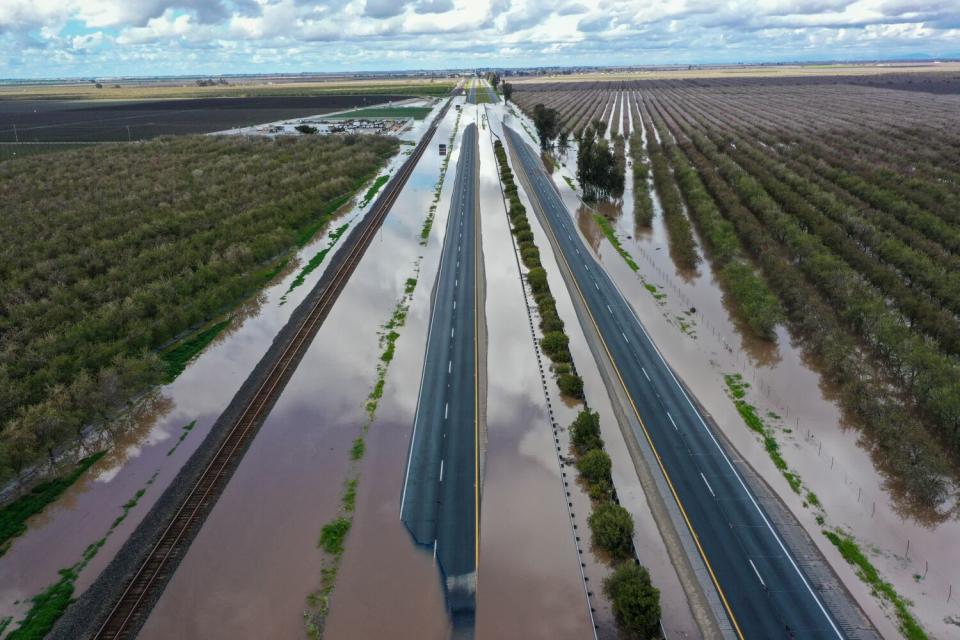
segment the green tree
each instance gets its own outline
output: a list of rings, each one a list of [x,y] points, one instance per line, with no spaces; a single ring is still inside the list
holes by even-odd
[[[622,632],[628,638],[638,640],[648,640],[659,637],[659,623],[661,615],[659,590],[652,586],[648,571],[640,565],[631,562],[620,565],[604,582],[604,590],[612,604],[615,617]]]
[[[541,149],[545,150],[551,147],[553,141],[558,135],[560,131],[560,122],[558,114],[556,110],[538,103],[534,106],[533,113],[534,124],[537,131],[540,142]]]
[[[580,133],[577,158],[577,177],[584,191],[584,197],[589,200],[604,197],[610,194],[622,194],[624,185],[624,172],[608,142],[602,135],[606,125],[600,120],[595,120]]]
[[[562,130],[558,136],[557,141],[557,150],[560,155],[565,156],[568,151],[569,147],[569,134],[566,130]]]
[[[583,392],[583,381],[580,376],[572,373],[565,373],[558,376],[557,380],[558,386],[562,394],[570,398],[583,400]],[[568,350],[565,354],[568,360],[570,359]],[[553,359],[557,361],[558,357]]]
[[[588,522],[591,529],[593,543],[608,552],[615,558],[621,559],[629,557],[632,552],[632,539],[634,528],[632,517],[626,509],[619,505],[611,502],[607,502],[599,505],[590,516]]]
[[[540,342],[542,350],[549,356],[568,350],[569,338],[563,331],[553,331],[545,334]]]
[[[505,82],[502,85],[502,92],[504,97],[505,103],[511,100],[513,89],[512,84]]]
[[[549,288],[546,271],[541,266],[530,270],[527,274],[527,279],[534,294],[548,292]],[[518,239],[521,234],[518,234]]]
[[[582,455],[592,449],[599,449],[603,447],[603,441],[600,434],[600,429],[599,414],[585,409],[580,412],[570,427],[571,442],[576,452]]]
[[[581,476],[588,483],[590,496],[596,500],[604,500],[609,498],[612,486],[611,473],[611,461],[609,456],[603,449],[592,449],[581,456],[577,463],[577,468]]]

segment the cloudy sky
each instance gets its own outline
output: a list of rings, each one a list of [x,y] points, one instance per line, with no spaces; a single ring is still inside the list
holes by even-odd
[[[5,0],[0,0],[0,78],[423,69],[460,67],[694,63],[933,57],[960,57],[960,0],[741,0],[723,3],[710,0]]]

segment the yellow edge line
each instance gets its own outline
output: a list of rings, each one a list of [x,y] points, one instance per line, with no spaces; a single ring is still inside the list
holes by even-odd
[[[682,503],[666,470],[644,422],[630,394],[601,333],[592,313],[574,276],[572,280],[583,303],[584,308],[588,314],[613,368],[639,421],[649,445],[665,478],[687,526],[717,590],[738,636],[741,640],[745,639],[722,589],[715,575],[711,565],[700,543],[699,538],[688,517]],[[561,250],[558,257],[562,260],[573,277],[573,272]],[[551,229],[551,235],[555,237]]]
[[[479,277],[479,248],[480,238],[478,233],[479,221],[479,206],[475,206],[475,235],[474,240],[475,262],[475,286],[474,347],[474,354],[475,408],[474,433],[475,439],[475,572],[479,567],[479,435],[479,365],[478,320],[480,311],[479,298],[479,289],[476,285]],[[477,161],[479,161],[478,143],[479,136],[478,134],[474,150],[477,154]],[[477,190],[475,197],[475,205],[479,204],[479,191]],[[473,179],[478,182],[476,170]],[[478,189],[479,185],[474,186]]]

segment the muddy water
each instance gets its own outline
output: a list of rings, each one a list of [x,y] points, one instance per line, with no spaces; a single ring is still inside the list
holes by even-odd
[[[579,579],[577,556],[568,524],[565,529],[563,497],[542,394],[496,176],[488,129],[480,118],[481,162],[480,196],[487,283],[488,360],[489,364],[487,414],[488,436],[481,519],[481,543],[478,583],[476,637],[585,637],[590,634],[585,595]],[[404,467],[414,414],[429,313],[429,289],[418,290],[402,340],[410,339],[407,349],[399,349],[381,401],[380,416],[370,431],[354,527],[344,559],[326,631],[327,638],[395,637],[400,638],[442,638],[449,633],[440,590],[440,579],[429,550],[416,548],[397,517]],[[428,254],[420,285],[432,286],[437,264]],[[483,110],[467,107],[463,126]],[[435,229],[444,224],[439,211]]]
[[[955,596],[948,602],[951,582],[958,589],[955,567],[960,560],[960,523],[955,520],[932,524],[922,518],[910,518],[895,493],[890,492],[861,442],[858,431],[847,426],[831,392],[784,327],[779,327],[774,344],[751,337],[726,303],[707,259],[702,262],[694,274],[679,271],[671,260],[659,203],[654,199],[655,216],[650,233],[629,239],[620,226],[622,245],[637,259],[641,275],[668,295],[663,305],[657,304],[609,243],[604,240],[574,193],[562,179],[554,179],[570,211],[576,213],[579,228],[595,248],[599,245],[599,256],[669,362],[714,417],[740,453],[765,477],[797,516],[884,636],[896,636],[895,626],[825,537],[813,515],[773,466],[759,441],[747,430],[724,391],[723,373],[741,372],[754,387],[747,399],[764,415],[771,410],[783,418],[768,420],[777,427],[785,459],[826,507],[827,524],[852,531],[880,571],[900,593],[914,601],[913,610],[933,637],[955,638],[960,630],[944,618],[960,615],[960,604]],[[682,332],[679,317],[694,321],[692,334]],[[694,315],[683,314],[695,307]]]
[[[441,160],[432,143],[303,359],[145,625],[141,638],[197,637],[210,638],[261,637],[304,637],[303,616],[306,595],[318,587],[321,555],[315,546],[321,527],[336,515],[351,444],[365,419],[364,401],[375,379],[379,350],[376,331],[392,312],[417,257],[426,250],[417,242],[421,225],[432,198]],[[451,111],[437,132],[435,142],[448,138],[457,112]]]
[[[0,560],[0,617],[11,615],[18,619],[27,609],[28,599],[58,579],[57,571],[78,561],[87,545],[103,536],[126,502],[156,473],[155,482],[86,568],[77,583],[77,596],[92,582],[137,525],[200,442],[292,312],[322,274],[329,259],[306,278],[303,285],[288,294],[284,305],[281,300],[303,264],[328,244],[327,230],[297,254],[297,258],[271,286],[235,313],[233,328],[221,336],[172,383],[160,389],[154,402],[119,439],[113,450],[90,471],[85,479],[69,489],[62,498],[29,523],[29,529]],[[168,454],[182,432],[182,427],[195,420],[196,426],[173,454]],[[358,210],[349,210],[330,226],[356,222]],[[402,152],[389,163],[392,172],[405,158]],[[405,137],[417,137],[425,127],[421,123]]]
[[[399,509],[410,437],[415,414],[431,306],[432,287],[436,277],[449,208],[449,199],[462,139],[459,134],[451,150],[451,160],[428,245],[420,250],[424,257],[418,283],[386,382],[376,419],[366,437],[366,451],[362,465],[354,522],[338,576],[325,631],[327,639],[379,637],[404,638],[444,638],[450,633],[440,576],[430,553],[417,547],[400,520]],[[476,107],[465,107],[460,126],[461,132],[471,120],[470,115]]]
[[[630,511],[635,523],[634,543],[640,562],[649,569],[654,584],[661,592],[662,624],[669,638],[699,638],[700,634],[691,612],[676,572],[670,561],[613,412],[607,392],[574,310],[566,287],[547,238],[534,214],[526,194],[521,189],[521,198],[528,210],[530,220],[558,309],[570,338],[570,348],[579,373],[584,379],[585,393],[592,409],[600,414],[603,437],[613,465],[612,476],[622,505]],[[590,512],[589,499],[580,491],[571,491],[577,531],[586,552],[583,556],[590,587],[596,597],[595,604],[601,637],[615,637],[609,605],[602,597],[602,580],[611,572],[608,563],[590,548],[590,536],[587,518]],[[572,422],[581,406],[568,406],[557,397],[556,385],[551,381],[549,388],[556,421],[564,428]],[[585,216],[589,226],[581,224],[581,229],[589,229],[585,239],[593,246],[601,246],[603,235],[590,216]],[[520,126],[516,118],[507,115],[504,123],[516,129]],[[573,486],[577,471],[566,467],[567,479]],[[567,433],[561,433],[561,442],[566,442]]]
[[[544,395],[501,192],[490,131],[481,131],[480,191],[487,290],[488,359],[489,365],[487,409],[488,436],[487,457],[483,496],[477,620],[477,638],[584,638],[592,634],[588,606],[573,533],[564,504],[565,497]]]

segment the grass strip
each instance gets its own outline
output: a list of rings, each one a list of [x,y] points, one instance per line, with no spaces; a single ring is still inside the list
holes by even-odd
[[[639,272],[639,266],[628,252],[623,247],[615,231],[607,218],[598,212],[593,214],[594,219],[605,235],[633,272]]]
[[[429,208],[421,230],[420,239],[420,244],[425,246],[430,234],[438,205],[441,197],[442,188],[450,160],[450,156],[459,126],[462,111],[458,111],[453,129],[448,142],[448,152],[441,166],[439,178],[434,190],[434,198]]]
[[[196,425],[197,420],[192,420],[189,424],[185,425],[181,428],[181,433],[175,445],[168,451],[167,456],[171,456],[173,454],[183,441]]]
[[[871,588],[873,595],[893,607],[901,633],[909,640],[928,640],[927,635],[909,609],[911,602],[900,595],[891,584],[883,579],[853,537],[839,529],[833,530],[823,529],[823,533],[839,551],[842,557],[855,568],[859,578]],[[756,409],[744,399],[750,385],[743,381],[741,374],[725,374],[728,393],[747,426],[762,437],[768,454],[796,493],[802,495],[803,484],[799,475],[788,470],[786,462],[779,453],[779,446],[770,429],[759,416]],[[804,505],[820,512],[816,515],[818,524],[823,525],[825,521],[823,506],[816,494],[807,489]],[[769,412],[769,417],[778,418],[776,414]]]
[[[424,120],[431,112],[433,107],[370,107],[331,116],[328,119],[350,119],[367,118],[376,119],[380,118],[384,119],[397,118],[412,118],[416,120]]]
[[[281,298],[280,305],[286,304],[287,296],[295,289],[302,285],[310,274],[321,265],[329,253],[349,227],[349,221],[331,232],[329,238],[327,246],[315,254],[301,270]]]
[[[650,284],[642,274],[639,274],[639,266],[630,254],[622,245],[618,236],[607,218],[600,213],[593,213],[594,219],[603,233],[624,260],[631,270],[638,274],[644,287],[654,298],[658,304],[663,305],[667,295],[661,291],[656,285]],[[687,333],[682,324],[681,331]]]
[[[157,476],[156,471],[143,488],[137,491],[131,499],[121,507],[122,513],[111,525],[103,537],[87,546],[78,562],[70,567],[60,570],[60,579],[30,599],[32,604],[22,620],[18,622],[18,627],[7,636],[6,640],[40,640],[47,635],[72,602],[76,581],[83,570],[96,555],[116,528],[124,521],[129,513],[136,505]]]
[[[385,183],[390,179],[390,175],[382,175],[377,178],[367,191],[359,206],[362,208],[367,206],[373,199]]]
[[[759,435],[771,460],[787,481],[794,492],[801,496],[802,482],[800,476],[796,473],[789,470],[787,463],[781,454],[779,444],[772,431],[758,414],[756,408],[744,399],[750,384],[744,381],[741,374],[724,374],[728,393],[733,401],[737,410],[747,427]]]
[[[161,359],[165,364],[167,369],[164,382],[168,384],[175,380],[185,369],[189,362],[208,346],[217,336],[229,326],[232,320],[232,315],[226,319],[216,323],[181,340],[161,353]]]
[[[42,512],[47,505],[53,502],[58,498],[84,474],[88,469],[105,455],[106,451],[101,451],[81,459],[70,473],[37,485],[28,493],[22,496],[0,510],[0,558],[4,555],[11,545],[13,540],[27,531],[26,521],[32,516]]]
[[[874,596],[884,600],[893,607],[896,615],[901,633],[909,640],[927,640],[928,636],[909,609],[911,603],[899,594],[891,584],[883,579],[854,539],[842,531],[823,530],[823,534],[836,546],[843,558],[856,569],[856,573],[861,580],[871,587]]]

